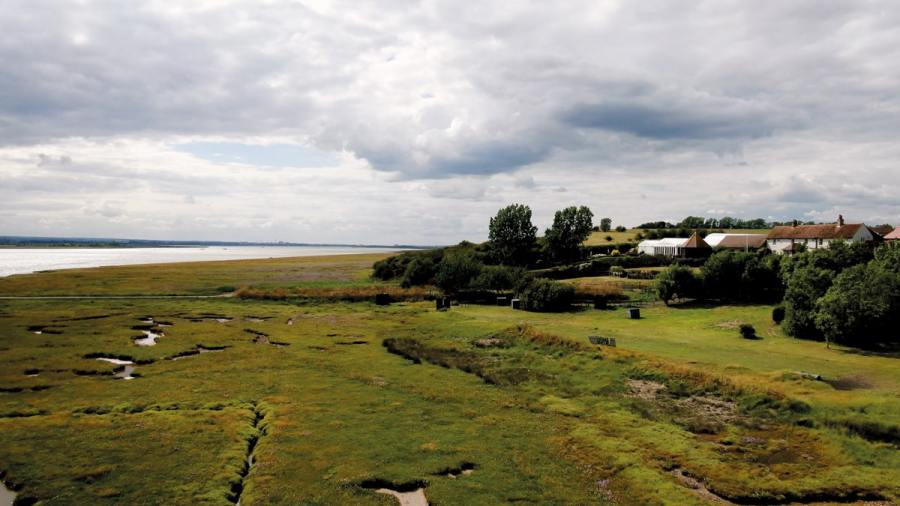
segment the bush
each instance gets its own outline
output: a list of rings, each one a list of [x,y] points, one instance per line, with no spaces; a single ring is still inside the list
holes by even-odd
[[[773,322],[777,325],[781,324],[785,317],[785,308],[780,305],[773,308],[772,313],[772,318]]]
[[[834,279],[833,284],[823,296],[816,301],[815,322],[818,329],[827,340],[853,346],[870,348],[888,344],[895,345],[900,343],[897,330],[900,325],[900,274],[894,272],[896,265],[884,265],[876,259],[866,264],[860,264],[846,269]]]
[[[627,230],[628,229],[624,226],[620,226],[622,225],[618,226],[615,229],[616,232],[626,232]]]
[[[472,287],[481,290],[487,290],[500,291],[513,289],[521,280],[527,277],[527,272],[524,268],[503,266],[485,266],[481,271],[477,278],[472,282]]]
[[[658,295],[663,302],[668,305],[669,301],[678,298],[696,298],[699,294],[699,288],[701,285],[701,281],[691,268],[681,265],[675,265],[670,267],[658,275],[657,280],[657,291]]]
[[[473,282],[481,273],[484,266],[471,252],[457,252],[445,255],[437,267],[437,271],[435,275],[435,284],[443,291],[448,294],[454,294],[469,288]]]
[[[552,311],[563,311],[569,309],[574,296],[575,290],[571,285],[545,279],[536,279],[529,284],[520,294],[523,309],[531,311],[551,312]]]
[[[403,275],[401,286],[407,288],[414,286],[426,285],[433,283],[437,268],[434,262],[430,258],[425,257],[421,258],[414,258],[408,264]]]
[[[741,337],[748,339],[753,339],[757,338],[755,328],[750,324],[745,323],[740,325],[739,330]]]

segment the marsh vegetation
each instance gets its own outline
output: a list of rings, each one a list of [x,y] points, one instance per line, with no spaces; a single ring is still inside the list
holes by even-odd
[[[433,302],[410,300],[386,305],[304,297],[282,300],[224,297],[207,299],[0,300],[0,474],[19,501],[64,504],[183,503],[208,504],[394,504],[415,498],[437,504],[703,504],[716,501],[749,504],[892,502],[900,498],[900,399],[900,378],[895,357],[789,338],[771,318],[773,305],[646,304],[639,320],[628,320],[621,309],[598,310],[586,305],[564,313],[524,312],[497,305],[459,305],[437,312]],[[125,280],[139,281],[150,293],[190,293],[257,277],[253,290],[357,289],[400,282],[375,282],[353,256],[337,260],[253,261],[193,266],[167,266],[58,272],[46,277],[0,279],[0,291],[32,295],[68,292],[123,291]],[[132,326],[164,324],[164,336],[153,346],[136,346]],[[616,338],[616,348],[591,344],[589,334]],[[751,324],[762,339],[741,339],[739,324]],[[64,332],[35,334],[28,327],[51,324]],[[607,284],[589,277],[569,283],[576,287]],[[134,380],[118,381],[129,366]],[[291,272],[278,282],[281,267]],[[627,293],[642,288],[618,285]]]

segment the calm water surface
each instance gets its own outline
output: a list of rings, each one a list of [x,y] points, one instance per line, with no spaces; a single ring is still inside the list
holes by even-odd
[[[388,252],[397,250],[378,248],[318,247],[245,246],[223,247],[209,247],[135,248],[46,248],[30,249],[20,248],[0,249],[0,277],[49,270],[125,265],[203,261],[315,256]]]

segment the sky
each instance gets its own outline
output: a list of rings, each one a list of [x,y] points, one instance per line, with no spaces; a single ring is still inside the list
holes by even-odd
[[[178,239],[411,244],[445,244],[486,240],[489,218],[511,202],[531,205],[535,224],[543,231],[560,208],[581,204],[621,225],[696,216],[834,221],[840,212],[849,222],[900,223],[900,7],[893,1],[760,0],[656,1],[349,1],[123,1],[3,0],[0,25],[0,234]]]

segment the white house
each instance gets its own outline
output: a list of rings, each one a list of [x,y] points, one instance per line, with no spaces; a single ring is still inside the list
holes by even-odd
[[[845,224],[843,217],[839,215],[837,223],[833,224],[809,225],[800,225],[776,226],[770,231],[766,239],[767,247],[777,253],[792,253],[797,245],[802,245],[809,249],[827,248],[831,242],[839,240],[848,242],[871,241],[875,238],[875,234],[864,224]]]

